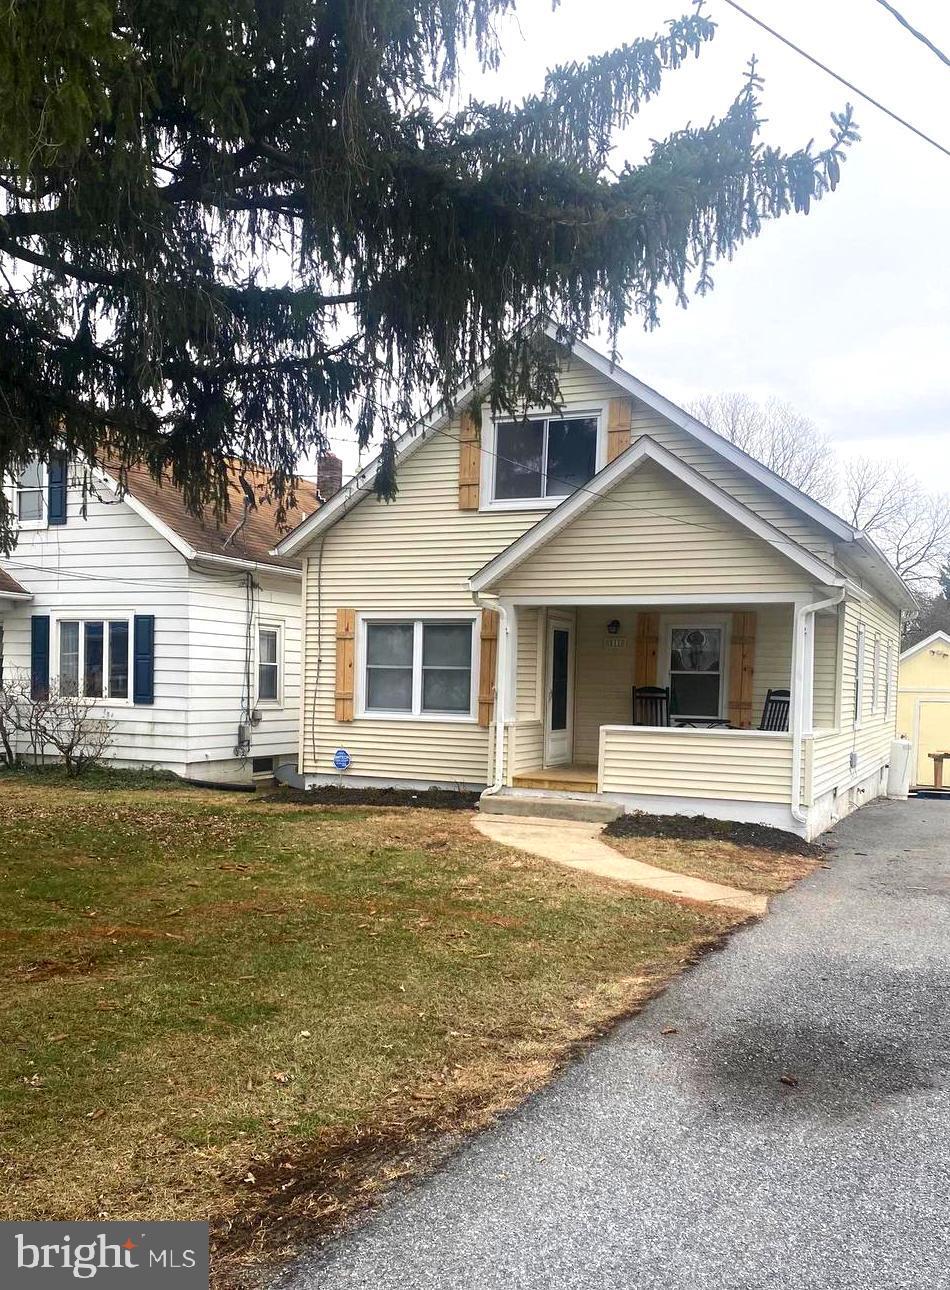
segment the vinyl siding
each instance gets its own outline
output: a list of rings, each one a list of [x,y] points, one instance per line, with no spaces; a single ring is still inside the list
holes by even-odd
[[[897,726],[900,733],[911,739],[914,749],[912,778],[916,784],[932,786],[934,782],[934,763],[927,754],[942,751],[950,751],[950,646],[939,639],[900,663]],[[950,779],[950,768],[945,768],[945,783]]]
[[[768,803],[787,803],[790,799],[791,775],[791,736],[732,731],[695,731],[638,728],[618,729],[605,727],[602,734],[600,791],[610,793],[735,800]]]
[[[813,778],[809,794],[807,783],[805,801],[811,801],[835,789],[843,793],[851,784],[868,778],[887,763],[891,742],[895,735],[897,694],[895,682],[892,675],[887,708],[873,713],[871,709],[875,633],[891,643],[892,669],[899,637],[899,614],[882,602],[860,602],[849,599],[844,605],[839,696],[841,720],[840,728],[832,733],[816,734],[813,744]],[[865,633],[863,704],[860,723],[853,721],[853,709],[858,631],[863,624]],[[856,755],[856,765],[852,767],[849,760],[852,752]]]
[[[243,771],[234,754],[240,716],[246,633],[244,573],[230,570],[209,575],[191,570],[183,557],[148,522],[103,484],[88,500],[86,517],[81,514],[82,494],[74,475],[67,497],[67,524],[46,529],[22,531],[13,554],[2,562],[34,596],[32,602],[0,602],[0,618],[4,631],[4,675],[29,671],[31,615],[104,619],[144,612],[155,616],[154,705],[137,705],[103,701],[101,706],[115,726],[108,757],[120,764],[157,766],[192,775],[215,773],[227,762],[229,774]],[[256,574],[258,614],[284,623],[285,680],[283,708],[264,708],[262,723],[253,731],[251,756],[276,755],[292,760],[298,740],[300,647],[300,583],[295,579]]]
[[[628,594],[712,593],[807,592],[812,583],[798,567],[661,468],[649,462],[617,484],[496,584],[500,595],[586,595],[616,592],[619,578]]]
[[[157,765],[181,771],[187,762],[188,693],[183,681],[188,665],[188,567],[184,559],[150,525],[104,487],[88,498],[86,518],[81,514],[82,494],[73,476],[67,495],[67,523],[45,529],[24,529],[12,554],[2,563],[33,594],[33,600],[12,606],[0,601],[0,615],[4,631],[4,675],[29,672],[31,615],[104,619],[145,612],[156,615],[155,645],[154,704],[146,706],[103,702],[101,706],[115,726],[108,755],[122,764]],[[55,654],[55,624],[51,624],[51,668]]]
[[[816,614],[814,642],[814,668],[812,724],[815,730],[833,730],[837,723],[839,623],[841,612],[837,610],[832,613]]]
[[[482,510],[462,512],[458,505],[458,419],[399,464],[397,499],[387,505],[368,495],[307,550],[301,770],[314,777],[335,776],[333,752],[342,746],[350,753],[353,777],[483,784],[490,781],[494,730],[469,722],[361,717],[337,723],[334,713],[336,611],[348,607],[360,614],[393,613],[425,617],[474,608],[467,580],[548,512],[544,510],[505,510],[488,507],[484,484],[491,462],[483,459]],[[513,573],[500,590],[511,595],[674,594],[721,593],[723,597],[771,592],[790,597],[812,591],[810,580],[797,566],[657,467],[647,464]],[[634,401],[634,438],[646,432],[764,518],[827,560],[831,541],[821,529],[691,437]],[[539,764],[542,712],[535,706],[543,663],[537,648],[537,620],[518,610],[518,688],[510,716],[516,723],[504,742],[510,762],[523,770]],[[609,674],[578,676],[578,702],[590,715],[579,732],[578,752],[589,757],[597,720],[629,716],[629,660],[617,658]],[[759,713],[768,686],[789,684],[792,610],[781,605],[760,608],[754,702]],[[561,375],[565,411],[588,409],[624,392],[576,358]],[[591,641],[599,640],[602,631],[590,618]],[[630,608],[613,615],[629,620]],[[356,673],[364,664],[357,649]],[[621,629],[632,641],[633,627]]]
[[[637,612],[628,606],[606,607],[579,607],[578,612],[575,687],[575,760],[592,764],[597,760],[600,725],[627,723],[631,720],[632,690],[634,674]],[[756,641],[753,666],[753,724],[758,725],[768,689],[790,686],[793,608],[785,605],[763,605],[756,610]],[[660,653],[666,650],[665,618],[689,618],[690,608],[675,609],[665,606],[660,611]],[[617,619],[621,626],[615,638],[624,642],[622,648],[608,647],[607,623],[612,619]],[[694,612],[701,617],[731,617],[730,607],[704,607]],[[664,684],[664,659],[658,660],[659,684]],[[725,644],[726,663],[728,659],[728,639]],[[728,691],[728,676],[724,674],[724,684]]]
[[[194,571],[189,584],[188,753],[191,774],[200,777],[203,764],[234,759],[243,707],[247,650],[247,598],[246,575],[232,572],[224,576]],[[256,697],[258,630],[261,624],[276,625],[282,633],[281,703],[254,703],[261,721],[251,729],[249,758],[273,756],[279,761],[294,759],[297,753],[300,694],[301,633],[300,618],[301,586],[295,579],[260,573],[253,575],[250,683]]]

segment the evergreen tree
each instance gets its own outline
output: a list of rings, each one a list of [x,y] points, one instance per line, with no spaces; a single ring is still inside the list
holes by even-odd
[[[657,35],[551,71],[542,92],[515,104],[470,102],[455,112],[442,110],[467,47],[489,68],[498,62],[495,23],[516,0],[10,0],[0,15],[0,473],[59,448],[168,471],[193,507],[222,507],[228,457],[262,463],[282,495],[302,453],[325,449],[324,427],[343,421],[389,442],[421,391],[447,398],[492,358],[490,399],[497,408],[556,401],[556,381],[548,352],[531,341],[530,320],[550,315],[572,336],[604,318],[613,336],[633,313],[654,325],[661,293],[708,289],[711,266],[759,231],[763,221],[808,207],[836,184],[844,151],[856,136],[849,109],[834,118],[829,147],[787,153],[762,144],[754,66],[725,115],[656,142],[640,165],[610,168],[611,142],[671,73],[713,39],[716,28],[699,7]],[[11,518],[0,492],[0,546],[10,541]],[[383,496],[394,490],[389,451],[377,486]]]

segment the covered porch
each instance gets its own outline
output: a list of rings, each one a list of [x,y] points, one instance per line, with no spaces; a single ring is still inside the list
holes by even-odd
[[[764,595],[726,600],[606,598],[589,603],[511,601],[504,609],[503,707],[501,792],[519,796],[557,796],[607,800],[627,810],[698,813],[792,828],[803,794],[804,742],[817,731],[833,729],[839,647],[838,604],[816,609],[814,597]],[[645,687],[652,702],[636,702]]]

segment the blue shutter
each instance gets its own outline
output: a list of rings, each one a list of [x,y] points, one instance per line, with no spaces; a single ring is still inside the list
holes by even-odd
[[[50,458],[47,470],[47,491],[48,495],[47,520],[49,525],[64,525],[67,520],[67,489],[68,461],[63,455]]]
[[[31,619],[31,700],[45,700],[49,693],[50,619],[48,615],[33,615]]]
[[[155,619],[154,615],[135,615],[133,635],[133,704],[154,704],[154,641]]]

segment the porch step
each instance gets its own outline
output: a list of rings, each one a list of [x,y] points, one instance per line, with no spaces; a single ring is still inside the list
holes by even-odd
[[[587,800],[535,793],[529,796],[520,796],[506,791],[492,796],[479,798],[479,811],[488,814],[607,823],[617,818],[623,813],[621,807],[613,803],[593,798]]]
[[[596,766],[576,765],[540,768],[535,770],[521,772],[515,775],[512,782],[515,788],[525,788],[572,793],[597,793],[598,771]]]

